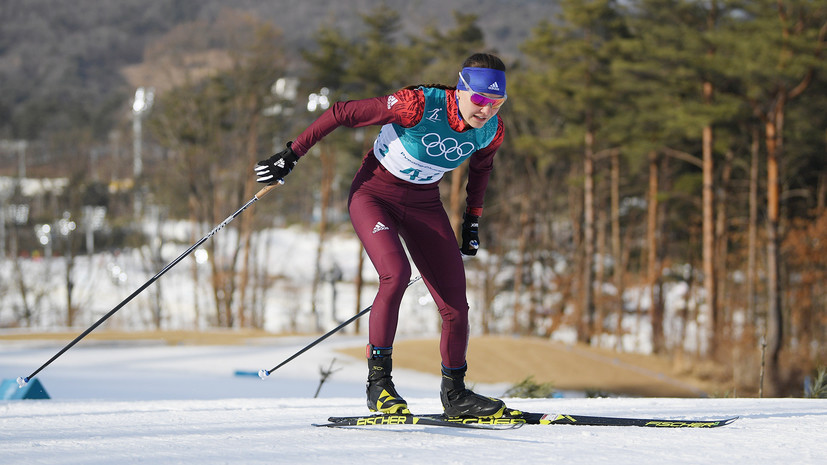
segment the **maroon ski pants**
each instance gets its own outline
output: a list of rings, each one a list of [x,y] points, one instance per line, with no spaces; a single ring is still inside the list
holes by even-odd
[[[401,300],[411,278],[411,267],[403,246],[403,240],[414,263],[436,303],[442,319],[440,350],[443,366],[450,368],[464,367],[469,333],[465,272],[458,245],[447,215],[441,202],[437,183],[423,185],[413,184],[396,178],[381,165],[371,152],[367,154],[353,181],[349,197],[349,211],[352,224],[379,276],[380,284],[369,316],[369,343],[376,347],[392,347],[395,337]]]

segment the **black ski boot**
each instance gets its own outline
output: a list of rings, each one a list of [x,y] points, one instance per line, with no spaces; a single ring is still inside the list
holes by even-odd
[[[406,401],[397,393],[391,377],[392,365],[391,354],[393,348],[377,348],[367,345],[369,374],[366,388],[367,400],[367,406],[370,411],[386,414],[410,414]]]
[[[475,393],[465,387],[464,378],[468,365],[458,369],[442,368],[441,399],[444,408],[445,416],[454,417],[466,416],[482,418],[500,418],[507,408],[502,400],[483,396]]]

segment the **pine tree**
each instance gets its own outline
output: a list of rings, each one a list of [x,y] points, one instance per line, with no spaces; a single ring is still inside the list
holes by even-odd
[[[597,321],[594,300],[595,258],[595,163],[597,153],[609,148],[610,140],[602,135],[603,127],[614,113],[615,103],[612,97],[612,85],[609,79],[615,40],[626,36],[627,32],[616,3],[611,0],[583,1],[563,1],[559,25],[544,23],[537,28],[523,50],[539,68],[539,75],[527,81],[526,86],[531,91],[531,112],[544,102],[554,102],[546,111],[554,114],[548,120],[560,122],[552,134],[540,134],[533,143],[539,149],[550,149],[569,158],[577,169],[571,172],[581,179],[583,224],[582,237],[576,237],[579,297],[576,301],[576,325],[579,340],[586,342],[602,330],[602,321]],[[547,159],[549,155],[543,154],[540,159]]]
[[[745,3],[741,12],[743,19],[738,25],[737,32],[751,39],[731,43],[733,56],[741,56],[743,66],[729,76],[740,84],[739,94],[750,107],[763,126],[763,136],[767,157],[766,171],[767,201],[767,294],[766,335],[769,352],[766,369],[771,394],[777,393],[781,382],[779,360],[784,338],[784,311],[782,304],[780,283],[781,259],[780,253],[781,191],[781,166],[791,155],[784,153],[785,119],[790,105],[807,91],[813,81],[816,71],[826,69],[822,55],[827,37],[827,9],[808,1],[779,1],[758,0]]]

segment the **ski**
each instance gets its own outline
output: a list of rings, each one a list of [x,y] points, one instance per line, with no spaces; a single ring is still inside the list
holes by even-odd
[[[447,417],[442,414],[402,415],[382,415],[339,417],[330,417],[327,424],[315,425],[332,427],[345,426],[371,426],[413,424],[439,426],[467,427],[489,429],[506,429],[519,427],[523,425],[570,425],[593,426],[630,426],[664,428],[713,428],[727,425],[735,421],[739,417],[732,417],[714,420],[702,419],[674,419],[630,418],[549,413],[535,413],[512,410],[502,417],[497,418]]]
[[[521,427],[526,422],[504,422],[500,423],[490,422],[465,422],[455,421],[441,415],[386,414],[378,414],[367,416],[333,417],[328,418],[329,423],[314,424],[312,426],[325,427],[377,426],[400,425],[409,425],[432,426],[448,427],[472,429],[499,430],[502,429],[512,429]]]

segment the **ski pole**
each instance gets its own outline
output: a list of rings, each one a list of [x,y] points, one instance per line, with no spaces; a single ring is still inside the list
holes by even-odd
[[[68,344],[64,347],[51,358],[28,376],[26,377],[18,377],[17,381],[19,388],[23,387],[42,370],[48,366],[118,311],[126,304],[139,294],[198,247],[237,217],[247,208],[272,190],[277,184],[269,184],[260,190],[244,205],[189,248],[166,266],[154,276],[135,291]],[[283,180],[279,180],[278,184],[283,184]]]
[[[303,348],[271,369],[269,370],[263,369],[259,370],[258,374],[261,379],[265,379],[267,377],[273,372],[307,351],[354,321],[370,311],[372,308],[372,304],[349,319],[339,325]],[[417,276],[408,283],[406,288],[421,279],[421,276]]]

